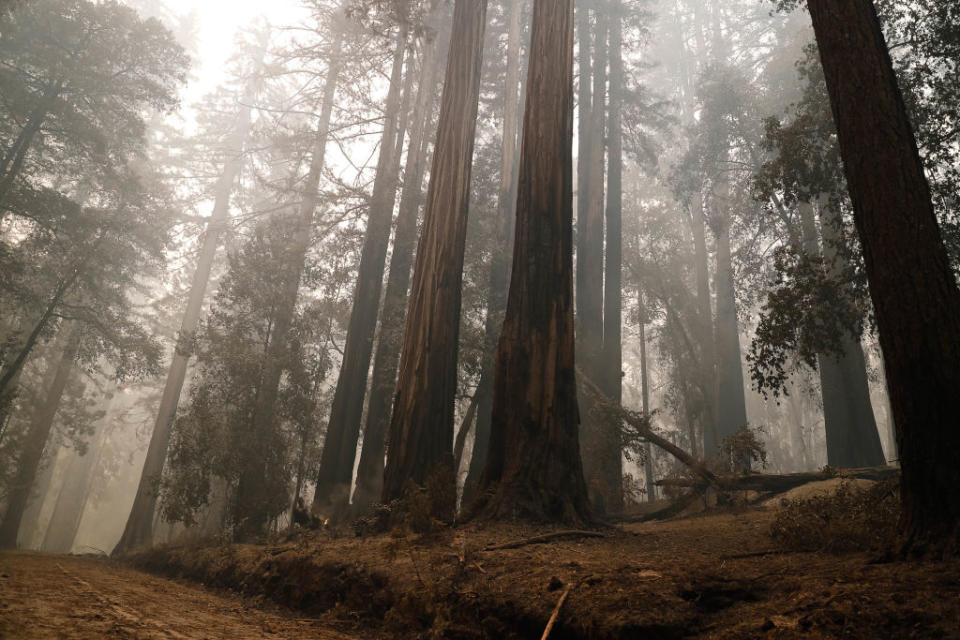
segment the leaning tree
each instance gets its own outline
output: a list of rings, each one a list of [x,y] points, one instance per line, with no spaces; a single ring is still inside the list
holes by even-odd
[[[937,548],[960,551],[960,515],[960,406],[951,399],[960,386],[960,290],[951,271],[916,141],[872,0],[809,0],[808,4],[820,52],[860,239],[882,348],[902,468],[902,529],[906,552]]]

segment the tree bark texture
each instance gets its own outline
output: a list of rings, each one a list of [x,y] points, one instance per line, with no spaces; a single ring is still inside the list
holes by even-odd
[[[960,546],[960,409],[953,398],[960,386],[960,291],[950,268],[915,139],[874,6],[870,0],[809,0],[808,4],[818,42],[863,253],[883,353],[902,470],[902,528],[906,551],[940,547],[957,552]]]
[[[498,202],[496,233],[491,255],[488,305],[485,323],[485,357],[477,390],[477,419],[470,465],[463,489],[463,503],[472,501],[484,468],[489,444],[492,404],[494,354],[502,325],[509,282],[509,271],[514,230],[517,190],[517,151],[520,126],[520,97],[518,91],[520,80],[521,19],[524,2],[517,0],[510,7],[507,46],[507,66],[504,91],[504,110],[502,135],[501,178]]]
[[[408,27],[402,23],[396,36],[392,68],[384,115],[385,120],[371,200],[344,350],[320,463],[314,497],[314,511],[330,515],[341,513],[348,504],[374,340],[399,172],[399,158],[396,152],[403,80],[403,65],[408,39]]]
[[[214,261],[221,238],[229,220],[230,200],[234,186],[243,164],[243,155],[251,124],[251,106],[255,99],[255,84],[251,81],[245,89],[235,131],[225,147],[226,157],[221,174],[216,184],[214,206],[206,229],[202,237],[196,266],[173,355],[166,379],[138,487],[124,531],[113,553],[121,554],[152,542],[152,524],[158,496],[155,491],[165,463],[171,433],[188,367],[191,341],[198,327]]]
[[[437,89],[440,48],[448,35],[443,28],[434,39],[424,45],[415,111],[416,119],[411,133],[385,295],[380,313],[380,329],[376,347],[369,400],[353,501],[357,509],[362,510],[380,499],[382,488],[386,434],[389,427],[393,394],[395,389],[410,278],[416,244],[419,213],[423,198],[422,187],[431,136],[427,134],[434,110],[435,93]],[[436,10],[435,17],[446,24],[446,10]]]
[[[572,155],[573,101],[573,1],[535,0],[523,132],[512,277],[503,329],[497,350],[491,444],[481,484],[483,517],[578,523],[592,520],[580,458],[575,361],[572,267]]]
[[[49,384],[43,404],[37,407],[32,417],[27,437],[17,463],[17,472],[8,491],[7,508],[0,525],[0,548],[12,549],[17,548],[17,538],[23,514],[27,506],[39,468],[43,454],[53,428],[54,420],[70,376],[73,372],[80,344],[80,331],[71,323],[64,328],[61,340],[62,348],[59,357],[51,367]]]
[[[452,469],[452,438],[461,299],[461,289],[472,160],[478,102],[487,0],[456,0],[452,33],[439,119],[437,138],[405,327],[393,413],[390,426],[389,449],[382,496],[384,502],[400,497],[408,480],[420,485],[446,465]]]

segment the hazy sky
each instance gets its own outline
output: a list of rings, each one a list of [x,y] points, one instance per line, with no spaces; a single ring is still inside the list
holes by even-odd
[[[166,0],[166,4],[175,12],[185,14],[195,10],[199,20],[199,54],[194,66],[195,80],[188,89],[185,96],[187,102],[197,98],[217,85],[223,74],[223,63],[229,55],[237,29],[261,16],[265,16],[274,25],[298,24],[306,15],[299,0],[205,0]]]

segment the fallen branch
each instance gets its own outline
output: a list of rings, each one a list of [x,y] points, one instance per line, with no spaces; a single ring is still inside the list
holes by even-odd
[[[561,609],[571,590],[571,585],[568,584],[559,599],[556,605],[540,640],[547,640],[555,624]]]
[[[530,545],[546,543],[561,538],[599,538],[604,537],[604,534],[594,531],[574,530],[564,530],[532,537],[517,541],[496,545],[488,546],[483,549],[485,551],[512,549]]]
[[[648,420],[640,414],[625,409],[618,403],[612,400],[578,367],[577,372],[578,377],[590,393],[596,397],[600,405],[605,409],[615,414],[618,418],[632,427],[637,434],[647,441],[670,454],[701,478],[703,482],[713,487],[720,488],[717,476],[704,466],[702,462],[668,440],[658,435],[650,429]]]

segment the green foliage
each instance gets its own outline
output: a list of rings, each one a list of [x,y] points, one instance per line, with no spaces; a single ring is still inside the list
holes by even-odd
[[[861,335],[866,302],[861,298],[849,296],[849,279],[839,280],[826,270],[822,260],[788,247],[782,247],[774,253],[774,271],[776,275],[761,312],[755,336],[746,357],[755,387],[763,393],[778,396],[786,391],[786,384],[800,362],[816,370],[818,354],[842,355],[845,335]]]

